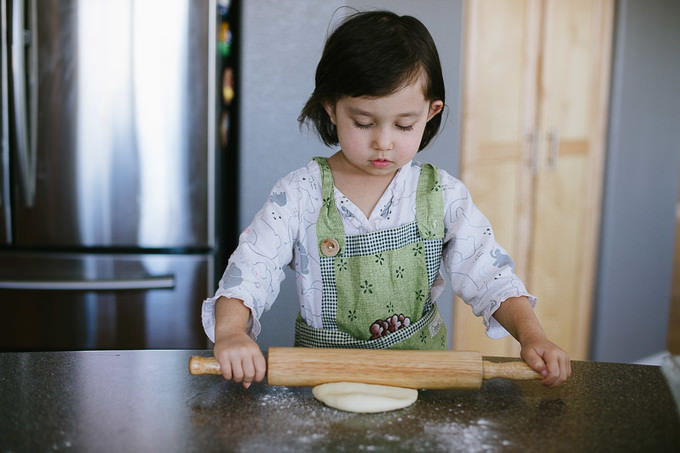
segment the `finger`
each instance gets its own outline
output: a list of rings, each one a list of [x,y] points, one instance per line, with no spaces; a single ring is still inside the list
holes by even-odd
[[[552,387],[560,385],[566,381],[571,374],[571,366],[569,358],[567,354],[563,352],[559,353],[556,358],[557,373],[556,377],[551,384]]]
[[[523,354],[524,361],[535,371],[538,372],[541,376],[546,377],[548,370],[547,372],[546,364],[543,358],[535,351],[532,349]]]
[[[564,382],[571,376],[572,372],[571,365],[571,361],[568,356],[564,356],[563,359],[562,369],[564,370],[563,382]]]
[[[262,381],[266,370],[266,362],[261,352],[259,349],[255,355],[245,358],[242,364],[244,372],[243,385],[244,388],[248,389],[253,381]]]
[[[227,358],[226,360],[221,357],[217,359],[220,364],[220,368],[222,372],[222,376],[227,380],[231,380],[232,378],[232,373],[231,364],[229,360]]]
[[[244,377],[244,373],[241,361],[240,359],[233,359],[235,360],[231,362],[231,369],[232,377],[231,379],[235,382],[242,382]]]
[[[552,385],[553,387],[561,385],[568,380],[572,373],[571,365],[571,361],[567,353],[561,350],[560,353],[557,357],[557,363],[559,367],[559,374],[557,378]]]
[[[255,370],[255,381],[259,382],[263,380],[265,376],[267,367],[265,357],[260,353],[254,358]]]
[[[243,380],[244,384],[252,382],[255,375],[255,366],[251,357],[247,357],[242,360],[241,364],[243,372]]]
[[[561,376],[560,365],[558,357],[554,354],[547,354],[547,357],[544,357],[546,365],[547,372],[542,382],[548,386],[554,386],[560,382]]]

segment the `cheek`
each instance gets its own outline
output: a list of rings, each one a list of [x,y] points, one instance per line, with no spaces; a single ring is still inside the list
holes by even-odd
[[[350,133],[346,133],[341,137],[339,136],[341,146],[348,150],[357,149],[361,149],[365,147],[366,142],[360,134]]]
[[[424,127],[423,127],[409,135],[408,140],[407,138],[409,148],[413,148],[417,151],[421,143],[424,131]]]
[[[418,153],[421,141],[421,140],[422,139],[418,138],[417,139],[413,139],[409,141],[409,143],[402,148],[404,154],[409,155],[412,157],[416,155]]]
[[[345,124],[340,124],[337,129],[339,139],[341,146],[346,147],[363,143],[366,140],[364,136],[368,134],[362,134],[362,131],[352,126]]]

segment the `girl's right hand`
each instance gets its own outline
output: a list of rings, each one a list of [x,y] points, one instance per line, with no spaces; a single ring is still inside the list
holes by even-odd
[[[225,379],[243,383],[243,388],[248,388],[252,382],[258,382],[263,380],[266,372],[266,361],[258,345],[252,339],[249,335],[244,332],[237,332],[222,337],[217,340],[214,346],[213,351],[215,357],[220,364],[223,375]]]

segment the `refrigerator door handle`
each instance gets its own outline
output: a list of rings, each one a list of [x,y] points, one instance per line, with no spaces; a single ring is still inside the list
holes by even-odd
[[[11,240],[11,219],[9,159],[9,85],[8,52],[7,27],[7,3],[4,1],[0,1],[0,19],[2,32],[0,38],[1,47],[0,50],[0,88],[1,92],[0,133],[0,208],[3,212],[1,217],[4,221],[5,238],[0,238],[0,242],[6,241],[8,244]]]
[[[12,10],[12,63],[13,97],[15,109],[16,127],[16,146],[20,169],[25,207],[33,207],[35,198],[37,163],[37,111],[38,99],[37,68],[38,62],[37,29],[37,9],[36,0],[30,0],[29,12],[30,16],[30,30],[24,30],[25,12],[24,0],[14,0]],[[29,63],[25,60],[25,46],[29,46]],[[29,97],[27,93],[25,74],[28,74]],[[30,110],[28,106],[27,98],[30,102]]]
[[[82,291],[107,291],[140,290],[171,289],[175,288],[175,277],[172,275],[132,279],[106,280],[89,280],[85,279],[65,280],[0,280],[0,289],[35,290],[59,290]]]

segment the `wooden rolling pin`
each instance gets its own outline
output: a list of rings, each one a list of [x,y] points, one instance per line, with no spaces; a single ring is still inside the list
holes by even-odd
[[[480,352],[449,351],[348,349],[307,348],[285,347],[270,347],[267,356],[267,382],[271,385],[300,386],[312,386],[332,382],[355,382],[421,389],[481,388],[483,379],[499,378],[518,379],[541,379],[541,376],[522,361],[499,362],[495,363],[482,359]],[[191,356],[189,364],[190,373],[194,375],[207,374],[221,374],[220,366],[215,358],[209,357]]]

